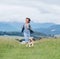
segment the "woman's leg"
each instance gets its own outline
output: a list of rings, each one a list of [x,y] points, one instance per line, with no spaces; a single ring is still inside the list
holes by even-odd
[[[28,45],[29,41],[29,35],[26,33],[24,33],[25,43],[26,41],[26,47],[28,47],[29,43]]]

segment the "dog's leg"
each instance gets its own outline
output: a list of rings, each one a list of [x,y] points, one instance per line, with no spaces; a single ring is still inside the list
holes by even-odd
[[[31,47],[31,43],[29,41],[29,47]]]
[[[34,44],[33,41],[31,45],[32,45],[33,48]]]
[[[28,41],[26,44],[26,47],[28,47]]]

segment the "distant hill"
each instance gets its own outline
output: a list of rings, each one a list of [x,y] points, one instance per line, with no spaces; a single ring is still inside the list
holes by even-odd
[[[53,34],[60,34],[60,25],[53,25],[55,26],[51,26],[49,29],[50,33]]]
[[[0,31],[8,31],[6,32],[13,31],[21,31],[22,23],[16,22],[0,22]]]
[[[54,35],[53,34],[57,35],[55,34],[60,34],[60,25],[51,23],[37,23],[31,22],[32,30],[33,28],[34,32],[37,32],[48,35],[50,34]],[[0,22],[0,31],[4,32],[2,31],[7,32],[21,32],[22,27],[24,23],[14,22]]]
[[[31,25],[35,28],[48,28],[52,26],[52,25],[56,25],[52,23],[36,23],[32,22]]]
[[[53,35],[60,34],[60,25],[57,25],[55,24],[47,28],[43,28],[35,29],[38,31],[45,34],[49,35],[49,34]]]

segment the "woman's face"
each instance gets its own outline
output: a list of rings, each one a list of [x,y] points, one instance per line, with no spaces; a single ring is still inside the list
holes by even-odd
[[[26,23],[29,23],[29,21],[30,20],[26,19]]]

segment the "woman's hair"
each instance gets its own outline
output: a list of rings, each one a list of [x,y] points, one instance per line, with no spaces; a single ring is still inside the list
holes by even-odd
[[[26,19],[30,20],[29,21],[30,24],[31,19],[27,17]]]

